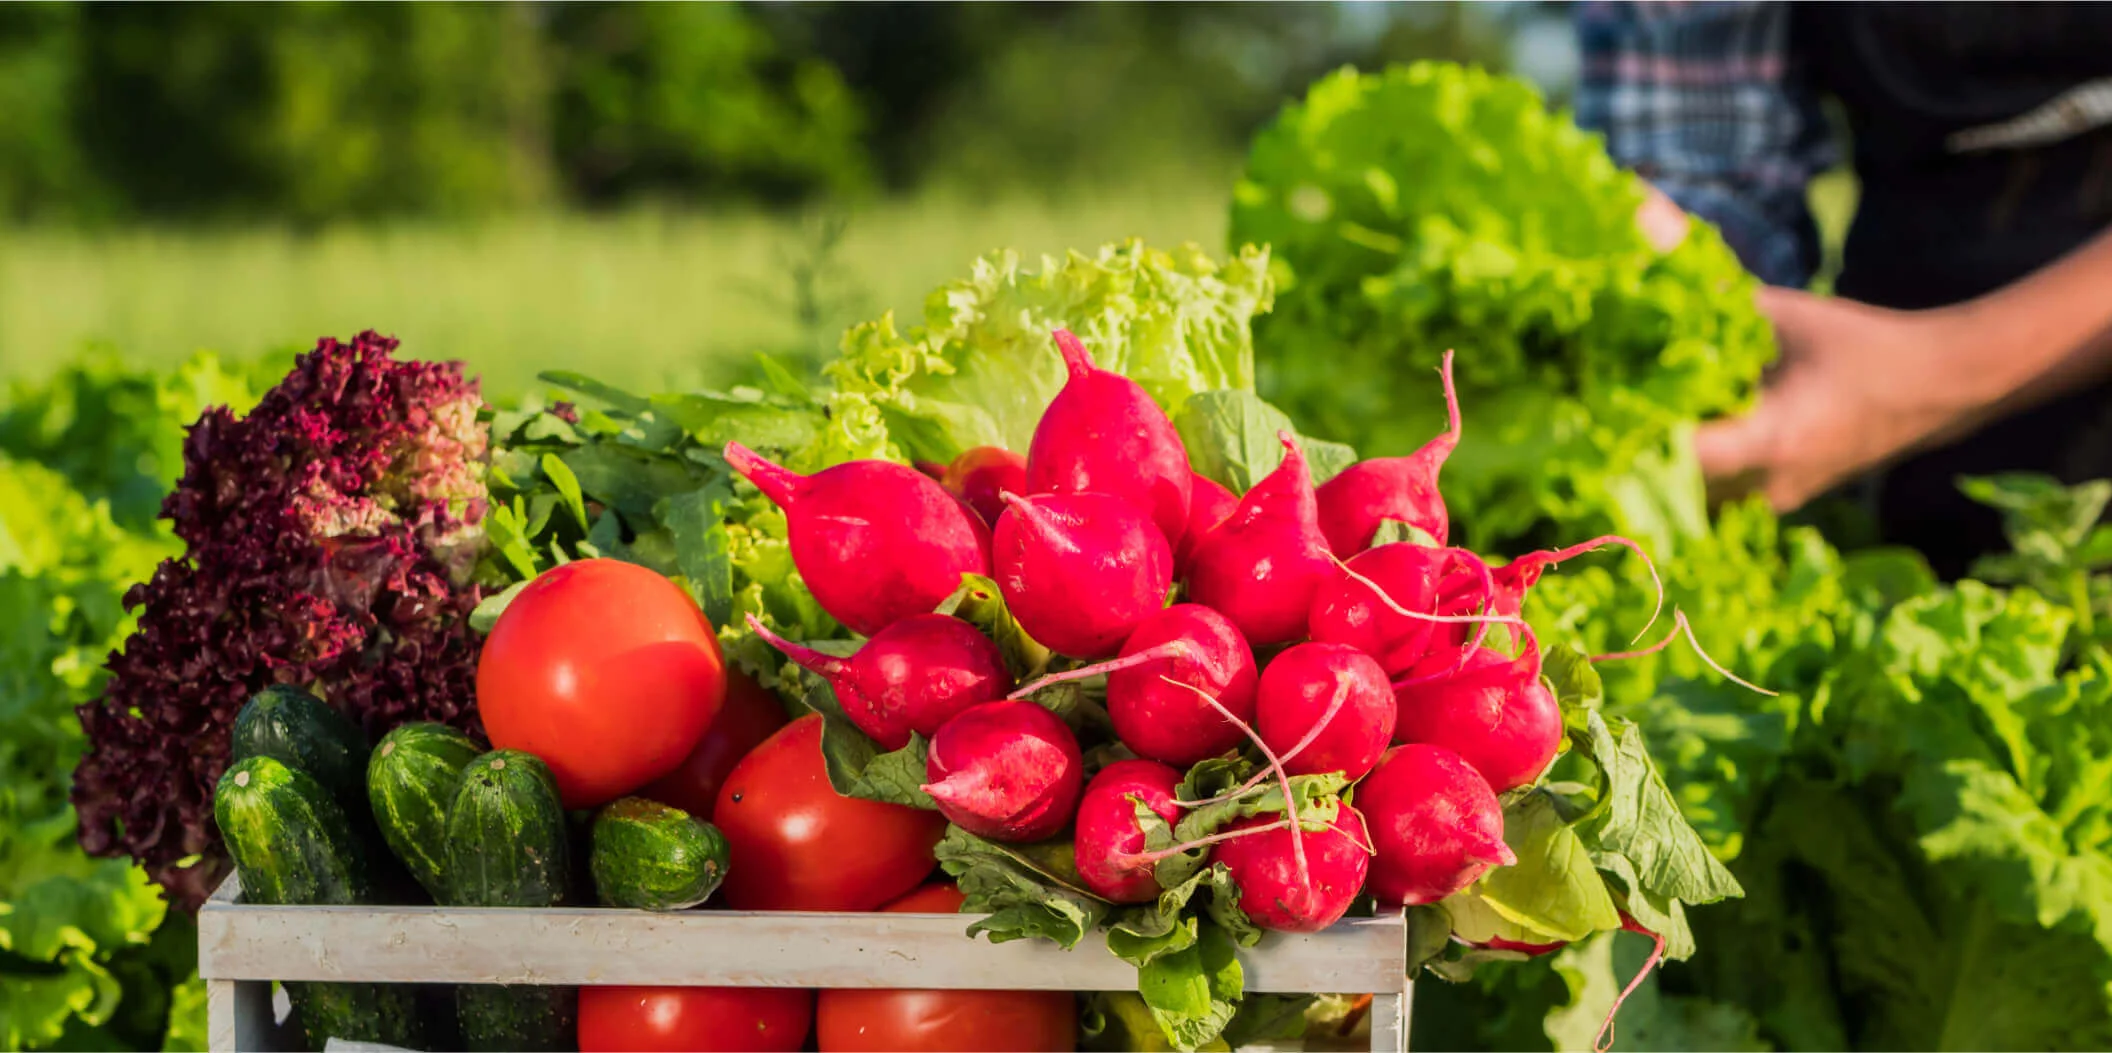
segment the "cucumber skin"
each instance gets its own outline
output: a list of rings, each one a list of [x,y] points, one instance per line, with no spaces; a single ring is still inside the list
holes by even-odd
[[[278,905],[345,905],[372,901],[373,879],[342,809],[318,780],[269,756],[256,756],[236,762],[224,773],[215,794],[215,818],[240,874],[245,902]],[[321,1049],[330,1037],[417,1048],[424,1043],[412,988],[395,985],[310,982],[285,985],[311,1047]]]
[[[356,826],[365,807],[365,774],[368,746],[364,733],[346,717],[310,692],[288,685],[274,684],[255,694],[237,715],[232,736],[232,755],[235,761],[257,756],[270,757],[305,773],[324,786]]]
[[[447,817],[448,902],[455,906],[538,908],[558,905],[567,899],[570,871],[567,821],[552,774],[538,758],[517,750],[497,750],[478,757],[466,768]],[[471,1050],[562,1050],[576,1042],[577,994],[573,988],[529,985],[463,985],[457,989],[457,1010],[465,1046]]]
[[[508,1051],[563,1051],[577,1048],[577,993],[575,988],[526,985],[465,985],[456,988],[456,1007],[465,1049],[479,1053],[504,1053]]]
[[[730,859],[729,845],[720,830],[680,809],[633,796],[606,805],[594,822],[591,840],[591,868],[598,897],[604,906],[659,911],[679,911],[704,903],[724,879]]]
[[[483,752],[466,734],[442,724],[422,722],[399,726],[388,733],[374,751],[366,767],[366,792],[372,815],[387,846],[437,902],[446,902],[446,816],[461,782],[461,772]]]

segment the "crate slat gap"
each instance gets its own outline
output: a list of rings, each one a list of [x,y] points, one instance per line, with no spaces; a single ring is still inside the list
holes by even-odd
[[[970,916],[881,913],[739,912],[716,910],[663,913],[596,908],[508,909],[367,906],[283,907],[240,903],[238,878],[230,876],[199,912],[199,970],[214,997],[213,1048],[259,1048],[241,1037],[262,1037],[254,1019],[239,1022],[234,989],[273,980],[591,985],[767,986],[833,988],[1127,990],[1136,984],[1135,970],[1109,953],[1099,932],[1068,952],[1034,939],[995,944],[963,935]],[[1257,947],[1241,950],[1247,991],[1284,993],[1373,993],[1373,1049],[1404,1049],[1406,920],[1398,914],[1345,921],[1319,934],[1268,933]]]

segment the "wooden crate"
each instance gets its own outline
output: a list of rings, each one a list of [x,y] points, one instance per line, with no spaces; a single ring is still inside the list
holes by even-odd
[[[268,1051],[279,1039],[271,1004],[271,981],[742,986],[821,988],[1023,989],[1101,991],[1134,989],[1136,971],[1107,951],[1097,933],[1071,952],[1037,940],[995,944],[965,937],[963,915],[698,911],[664,913],[590,908],[537,910],[375,906],[299,907],[250,905],[240,901],[238,878],[231,876],[199,912],[199,967],[208,989],[210,1050]],[[1370,1049],[1405,1051],[1411,992],[1405,974],[1406,928],[1403,915],[1345,921],[1317,934],[1266,934],[1258,946],[1241,952],[1248,992],[1372,994]]]

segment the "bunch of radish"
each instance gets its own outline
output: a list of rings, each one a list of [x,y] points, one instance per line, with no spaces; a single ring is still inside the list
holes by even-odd
[[[1241,496],[1196,473],[1172,421],[1137,382],[1096,366],[1076,336],[1054,333],[1069,379],[1042,415],[1025,455],[979,446],[945,466],[852,461],[803,478],[730,443],[725,458],[786,512],[792,557],[820,606],[867,640],[848,658],[821,653],[761,631],[790,658],[831,682],[847,719],[887,750],[928,739],[926,791],[955,826],[986,840],[1032,843],[1069,833],[1083,885],[1111,903],[1141,903],[1159,895],[1158,865],[1177,855],[1224,864],[1241,893],[1241,908],[1261,928],[1312,932],[1340,919],[1361,891],[1385,905],[1436,903],[1511,862],[1498,794],[1535,783],[1553,762],[1563,739],[1562,713],[1541,676],[1540,651],[1518,616],[1522,597],[1549,564],[1613,538],[1492,567],[1470,552],[1445,546],[1449,524],[1436,480],[1460,433],[1448,355],[1442,372],[1451,426],[1413,456],[1362,461],[1316,488],[1299,445],[1285,432],[1283,462]],[[1146,826],[1172,828],[1204,802],[1179,797],[1190,766],[1245,749],[1267,764],[1230,796],[1281,791],[1282,810],[1239,817],[1206,836],[1152,849]],[[1043,676],[1017,685],[995,643],[965,621],[935,612],[967,575],[993,577],[1018,627],[1058,657]],[[1093,773],[1071,727],[1034,700],[1048,686],[1104,677],[1106,711],[1122,750]],[[1332,773],[1354,788],[1319,816],[1301,815],[1291,778]],[[1411,527],[1419,540],[1374,544],[1388,521]]]

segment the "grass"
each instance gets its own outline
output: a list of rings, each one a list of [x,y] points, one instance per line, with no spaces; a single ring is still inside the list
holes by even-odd
[[[406,224],[343,228],[307,236],[276,228],[203,232],[134,229],[99,235],[61,229],[0,230],[0,377],[45,374],[92,342],[107,344],[146,364],[167,365],[202,347],[245,358],[371,327],[403,337],[408,354],[467,360],[495,397],[519,393],[544,369],[570,368],[645,390],[723,381],[741,369],[752,350],[817,357],[832,349],[843,327],[890,309],[914,321],[924,295],[990,249],[1009,246],[1030,255],[1091,247],[1134,234],[1161,245],[1190,239],[1217,249],[1223,240],[1227,175],[1199,172],[1186,178],[1152,178],[1125,192],[1049,200],[1010,195],[979,201],[960,193],[884,201],[849,212],[839,233],[830,222],[756,213],[676,215],[643,212],[604,217],[531,215],[466,226]],[[1811,198],[1829,252],[1818,286],[1828,288],[1855,199],[1854,178],[1836,171],[1813,183]]]
[[[755,349],[817,356],[847,324],[891,309],[913,321],[925,294],[990,249],[1009,246],[1029,254],[1054,253],[1135,235],[1159,245],[1192,239],[1216,250],[1223,240],[1227,177],[1172,182],[1123,194],[1062,200],[934,198],[882,202],[848,213],[837,237],[832,223],[762,214],[525,216],[465,227],[402,225],[339,229],[306,236],[278,229],[195,232],[134,230],[99,235],[49,229],[0,231],[0,376],[45,374],[89,343],[108,343],[141,362],[167,365],[202,347],[244,357],[370,327],[401,336],[408,354],[466,360],[495,395],[519,392],[543,369],[568,367],[624,385],[650,387],[724,379]]]

